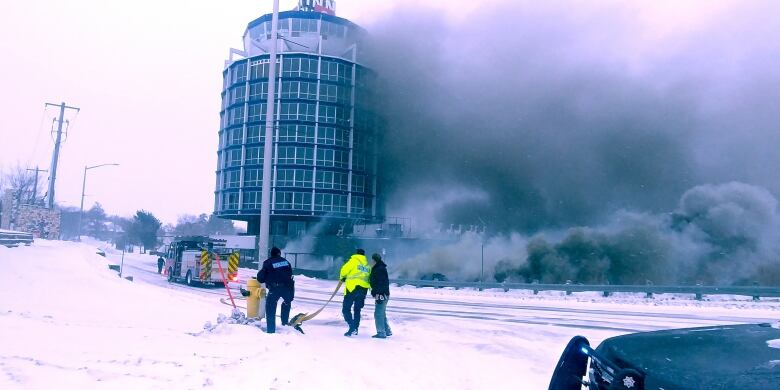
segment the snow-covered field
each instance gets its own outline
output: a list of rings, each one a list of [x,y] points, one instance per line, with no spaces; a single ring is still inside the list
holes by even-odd
[[[621,294],[604,299],[599,293],[572,294],[489,291],[394,287],[387,313],[395,336],[385,340],[373,340],[373,305],[366,303],[359,337],[346,338],[338,299],[319,316],[304,325],[306,336],[284,326],[271,336],[252,326],[220,324],[214,331],[203,331],[205,322],[214,323],[219,314],[230,315],[231,308],[218,302],[227,295],[222,288],[195,288],[169,283],[156,272],[156,256],[125,254],[124,275],[135,277],[133,282],[118,278],[106,265],[120,263],[120,253],[107,249],[107,258],[95,255],[96,242],[77,243],[37,240],[32,246],[10,249],[0,246],[0,335],[0,389],[83,389],[102,388],[133,389],[246,388],[269,389],[350,388],[379,389],[471,389],[494,388],[545,389],[562,348],[573,335],[586,335],[594,345],[607,337],[635,331],[730,323],[776,321],[780,316],[780,303],[776,298],[754,302],[744,297],[711,297],[702,302],[679,296],[661,296],[646,300],[643,295]],[[293,312],[311,312],[322,304],[335,286],[333,282],[298,277]],[[245,280],[256,271],[241,269],[241,280]]]

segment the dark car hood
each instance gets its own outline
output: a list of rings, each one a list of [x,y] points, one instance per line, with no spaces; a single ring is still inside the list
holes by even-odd
[[[634,368],[646,374],[645,388],[649,390],[710,389],[732,389],[753,390],[780,389],[780,348],[769,347],[768,341],[780,339],[780,329],[773,328],[768,324],[751,324],[681,329],[632,334],[610,338],[602,342],[596,351],[622,368]]]

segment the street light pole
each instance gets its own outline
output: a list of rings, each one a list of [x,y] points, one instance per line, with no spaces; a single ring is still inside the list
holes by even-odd
[[[107,164],[103,164],[92,166],[85,166],[84,171],[83,177],[81,198],[80,207],[79,219],[78,226],[78,233],[77,240],[80,241],[82,224],[83,212],[84,201],[85,193],[85,187],[87,170],[96,168],[104,166],[118,166],[118,163],[109,163]]]
[[[484,283],[484,241],[481,245],[481,271],[480,282],[481,286],[480,287],[480,291],[482,290],[482,286]]]
[[[276,59],[277,51],[279,0],[274,0],[271,24],[271,39],[269,51],[269,72],[265,134],[262,176],[260,221],[258,236],[256,242],[256,256],[258,260],[258,269],[262,268],[262,260],[268,255],[269,247],[270,221],[271,199],[271,182],[273,143],[273,129],[275,122],[275,110],[274,106],[276,94]]]

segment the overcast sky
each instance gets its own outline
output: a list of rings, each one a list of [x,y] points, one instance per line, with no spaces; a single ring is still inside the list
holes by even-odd
[[[44,103],[65,103],[82,108],[80,113],[66,112],[71,125],[61,153],[57,181],[56,202],[78,207],[84,165],[119,163],[120,167],[104,167],[88,172],[85,208],[99,201],[108,213],[128,216],[138,209],[147,209],[167,223],[181,215],[213,212],[221,85],[221,72],[230,47],[239,48],[246,23],[271,11],[271,0],[190,1],[32,0],[0,2],[0,168],[7,169],[17,164],[49,169],[53,145],[50,131],[57,109],[50,107],[44,111]],[[644,58],[675,43],[675,37],[693,31],[736,7],[736,2],[629,1],[624,5],[642,15],[641,34],[628,40],[626,56],[635,58],[633,65],[640,69]],[[414,7],[415,1],[339,0],[336,15],[355,21],[369,30],[395,7]],[[442,11],[451,22],[462,22],[477,7],[500,7],[500,2],[454,1],[439,0],[426,2]],[[616,2],[576,2],[578,11]],[[280,10],[291,10],[297,1],[282,0]]]

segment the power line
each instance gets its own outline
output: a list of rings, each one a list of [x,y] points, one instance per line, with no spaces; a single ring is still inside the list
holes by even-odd
[[[52,122],[50,132],[50,137],[51,137],[53,142],[56,142],[56,135],[57,131],[55,129],[55,123],[57,123],[57,118],[52,118]]]
[[[30,161],[34,159],[36,159],[37,150],[39,143],[40,139],[40,135],[42,131],[42,127],[43,123],[46,113],[47,108],[45,105],[42,111],[41,115],[34,145],[32,152],[28,158],[27,165],[29,166]]]

